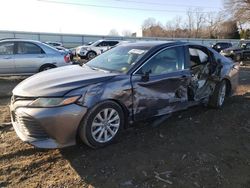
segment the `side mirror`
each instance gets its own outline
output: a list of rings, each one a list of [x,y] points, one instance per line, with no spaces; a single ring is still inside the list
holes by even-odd
[[[149,74],[153,72],[150,70],[148,71],[146,71],[146,72],[142,74],[141,80],[145,82],[149,81]]]

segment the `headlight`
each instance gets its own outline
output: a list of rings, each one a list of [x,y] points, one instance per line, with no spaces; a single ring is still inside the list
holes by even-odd
[[[29,104],[29,106],[36,107],[53,107],[62,106],[74,103],[82,96],[74,96],[72,97],[65,97],[61,98],[57,97],[53,98],[39,98],[33,101]]]
[[[88,51],[92,50],[88,47],[83,47],[82,46],[81,51],[86,51],[87,50]]]

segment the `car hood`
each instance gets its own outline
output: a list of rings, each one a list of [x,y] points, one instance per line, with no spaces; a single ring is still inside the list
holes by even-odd
[[[25,97],[46,97],[63,96],[68,92],[74,89],[80,88],[88,85],[97,83],[105,81],[112,78],[118,74],[116,73],[112,73],[107,71],[99,70],[94,70],[87,66],[80,67],[79,65],[71,65],[68,66],[57,68],[42,72],[30,77],[23,81],[15,87],[13,91],[13,95]]]
[[[227,48],[222,51],[226,52],[237,51],[243,50],[241,48],[237,47],[229,47],[231,48]]]

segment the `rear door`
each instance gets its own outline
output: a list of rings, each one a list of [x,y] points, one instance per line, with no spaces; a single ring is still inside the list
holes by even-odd
[[[17,50],[15,60],[16,69],[17,73],[34,73],[38,72],[39,68],[46,62],[46,57],[47,57],[45,53],[41,47],[33,43],[29,42],[18,42],[17,45]]]
[[[99,43],[96,47],[98,47],[98,48],[100,51],[102,53],[108,50],[109,46],[108,48],[108,42],[107,41],[103,41]]]
[[[213,73],[214,72],[217,65],[215,63],[210,51],[205,47],[196,45],[191,45],[188,47],[189,55],[189,65],[191,73],[191,81],[189,87],[189,98],[190,100],[199,101],[208,97],[209,97],[212,91],[211,85],[209,80],[211,73]]]
[[[14,59],[14,42],[3,42],[1,43],[0,44],[0,74],[12,74],[16,73]]]
[[[150,117],[167,114],[187,107],[187,103],[188,99],[187,94],[188,81],[190,77],[190,71],[185,69],[185,52],[183,46],[173,47],[162,50],[156,54],[146,62],[132,74],[131,79],[133,90],[133,104],[134,116],[135,120],[139,120]]]

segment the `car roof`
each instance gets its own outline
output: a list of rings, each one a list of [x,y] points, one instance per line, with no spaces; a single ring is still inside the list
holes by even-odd
[[[118,42],[122,40],[109,39],[99,39],[101,40],[97,40],[101,42],[104,41],[115,41],[116,42],[117,41]]]
[[[0,42],[30,42],[39,43],[43,43],[41,42],[36,40],[26,39],[12,38],[7,38],[3,39],[0,39]]]
[[[151,48],[154,47],[168,47],[177,45],[181,45],[188,44],[188,42],[174,41],[136,41],[138,42],[134,42],[121,44],[121,46],[140,46],[144,47],[143,46]]]

